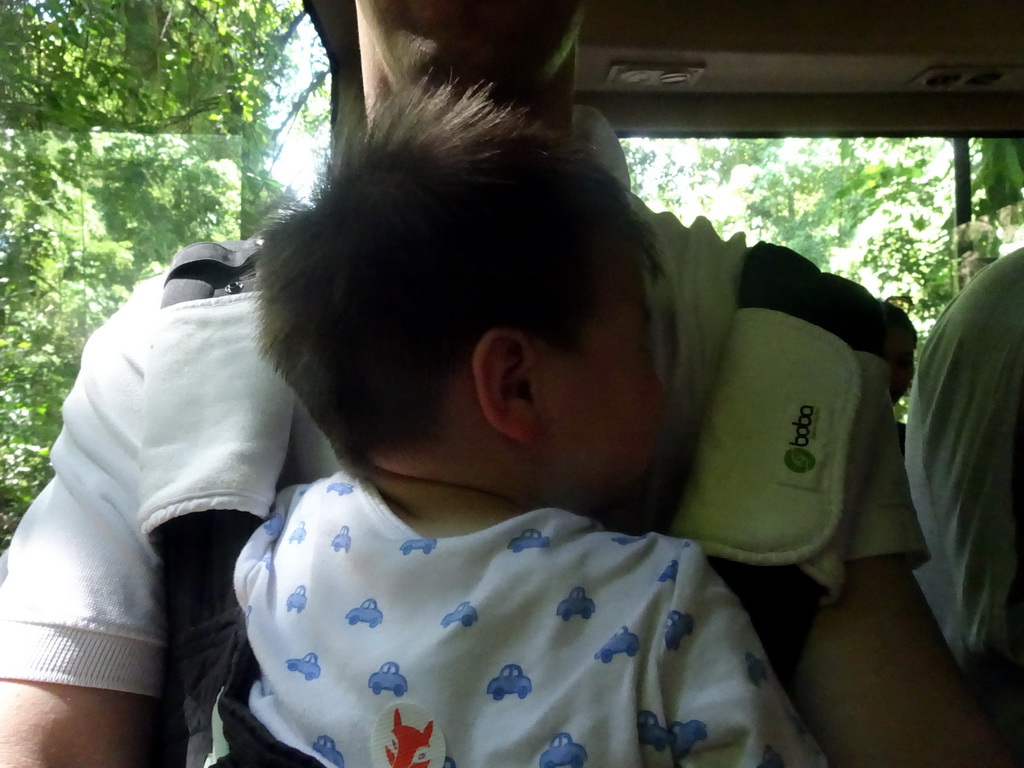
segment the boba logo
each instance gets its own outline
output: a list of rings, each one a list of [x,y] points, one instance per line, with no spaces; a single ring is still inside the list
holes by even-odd
[[[814,407],[809,405],[801,405],[798,419],[791,424],[796,428],[794,439],[788,445],[804,448],[808,446],[810,442],[810,436],[813,423]]]
[[[794,473],[803,474],[811,471],[816,465],[816,458],[807,448],[810,442],[815,410],[812,405],[802,405],[797,420],[791,423],[795,428],[794,438],[789,444],[791,448],[787,450],[784,456],[784,462],[787,468]]]
[[[809,472],[816,466],[816,460],[813,454],[809,451],[803,448],[791,448],[784,454],[784,463],[789,470],[795,473],[801,474]]]

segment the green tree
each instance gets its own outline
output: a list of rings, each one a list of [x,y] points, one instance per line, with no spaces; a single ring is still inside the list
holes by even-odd
[[[981,138],[972,142],[972,172],[975,192],[973,204],[975,218],[995,216],[1001,211],[1024,201],[1024,138]]]
[[[962,280],[982,265],[1020,246],[1024,229],[1024,138],[982,138],[970,141],[971,164],[974,181],[972,203],[973,220],[957,230],[957,251],[960,255],[960,275]]]
[[[308,102],[324,108],[327,62],[307,30],[298,0],[177,1],[129,0],[29,0],[21,4],[0,3],[0,165],[0,441],[0,550],[26,506],[49,476],[48,451],[60,427],[59,406],[72,384],[85,338],[122,303],[139,280],[161,272],[173,252],[193,241],[235,238],[252,232],[266,208],[283,193],[270,168],[290,127],[318,121],[304,114]]]
[[[878,138],[786,139],[628,140],[623,143],[634,174],[634,189],[652,205],[673,211],[685,221],[696,215],[707,215],[721,232],[746,231],[749,241],[764,240],[790,246],[823,268],[858,280],[880,295],[906,295],[913,299],[916,319],[926,324],[935,318],[954,293],[955,255],[949,242],[952,229],[952,151],[945,139],[886,139]]]

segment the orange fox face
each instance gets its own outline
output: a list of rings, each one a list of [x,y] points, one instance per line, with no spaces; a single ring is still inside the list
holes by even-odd
[[[426,753],[426,749],[429,745],[434,723],[430,721],[422,731],[410,726],[402,724],[400,712],[396,709],[394,713],[394,724],[390,746],[385,748],[385,752],[390,765],[394,768],[429,768],[429,759]]]

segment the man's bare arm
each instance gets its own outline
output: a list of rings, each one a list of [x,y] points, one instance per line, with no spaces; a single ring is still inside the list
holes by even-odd
[[[66,685],[0,680],[0,768],[142,768],[149,764],[157,700],[136,694]]]
[[[794,683],[793,697],[798,708],[835,768],[878,768],[935,765],[951,768],[1012,768],[1013,760],[964,682],[903,556],[881,556],[848,562],[843,596],[837,604],[822,609],[816,617]]]

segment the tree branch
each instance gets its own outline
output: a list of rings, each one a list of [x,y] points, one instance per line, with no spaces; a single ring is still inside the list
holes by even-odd
[[[173,9],[171,9],[166,12],[166,16],[160,33],[159,40],[160,42],[164,42],[169,24],[172,18],[173,14]]]
[[[311,81],[293,102],[288,115],[281,125],[271,133],[270,139],[271,145],[277,145],[279,137],[288,129],[308,100],[313,93],[322,86],[326,79],[329,70],[323,70],[315,74]]]
[[[181,114],[172,116],[165,120],[163,124],[163,128],[168,128],[179,123],[186,122],[192,118],[209,111],[216,106],[218,100],[215,96],[200,102],[197,106]]]
[[[302,11],[294,17],[284,32],[276,38],[275,42],[279,48],[283,48],[294,34],[303,20],[307,15],[305,11]]]

